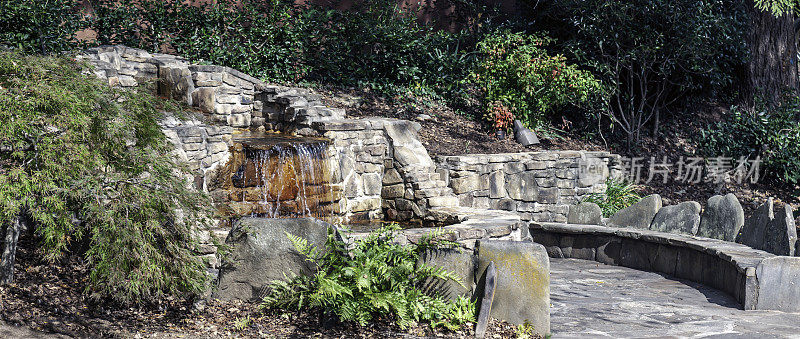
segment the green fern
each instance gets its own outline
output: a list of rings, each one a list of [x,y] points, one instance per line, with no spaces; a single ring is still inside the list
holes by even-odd
[[[452,330],[458,329],[465,323],[474,321],[475,313],[474,305],[468,298],[460,298],[454,301],[447,300],[437,291],[426,293],[420,288],[430,279],[451,280],[463,285],[455,274],[440,267],[420,264],[423,253],[432,249],[453,248],[458,244],[445,239],[450,231],[441,228],[424,235],[417,244],[401,245],[394,242],[399,226],[392,224],[382,227],[348,246],[331,231],[324,247],[324,251],[320,251],[303,238],[286,234],[296,250],[317,266],[313,276],[299,276],[287,277],[286,281],[275,281],[270,285],[271,293],[264,298],[262,308],[281,309],[318,309],[337,316],[341,321],[351,321],[364,326],[377,316],[390,316],[400,328],[407,328],[417,323],[427,323],[434,327],[442,327]]]

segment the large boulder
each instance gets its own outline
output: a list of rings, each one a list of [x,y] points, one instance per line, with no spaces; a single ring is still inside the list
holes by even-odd
[[[578,204],[570,206],[567,218],[569,224],[600,225],[603,217],[601,208],[597,204],[589,202],[582,202]]]
[[[777,255],[792,256],[796,254],[797,233],[796,226],[791,206],[785,204],[783,208],[774,209],[773,198],[768,198],[770,199],[757,209],[751,217],[746,220],[737,238],[738,242],[756,249],[760,249]]]
[[[213,297],[223,300],[251,300],[263,297],[269,283],[274,280],[283,279],[287,276],[312,273],[313,267],[301,254],[297,252],[285,233],[288,233],[305,239],[322,250],[327,238],[329,229],[333,227],[322,221],[311,218],[285,219],[257,218],[242,218],[233,227],[226,240],[226,244],[230,247],[230,252],[225,258],[220,269],[219,286]]]
[[[697,234],[699,236],[734,242],[744,223],[744,212],[738,200],[733,194],[730,193],[724,196],[718,195],[709,198],[706,207],[701,218],[701,222]]]
[[[673,205],[664,207],[659,210],[655,216],[650,226],[650,230],[672,233],[696,235],[700,222],[701,205],[693,201],[688,201]]]
[[[766,202],[756,209],[752,216],[746,220],[740,232],[737,237],[736,242],[743,244],[756,249],[762,249],[763,247],[767,226],[773,219],[774,221],[773,199],[769,198]]]
[[[608,223],[613,226],[638,228],[641,229],[648,229],[650,226],[655,216],[662,206],[662,199],[657,193],[646,197],[634,204],[626,208],[619,211],[609,218]]]
[[[795,223],[791,206],[785,204],[782,208],[778,208],[774,213],[774,217],[767,225],[762,248],[763,250],[777,255],[786,256],[795,256],[795,244],[797,240],[797,233]]]
[[[529,242],[493,240],[480,240],[477,244],[477,259],[478,277],[483,276],[490,263],[494,262],[497,275],[496,287],[491,308],[491,317],[515,324],[531,323],[536,333],[544,336],[550,332],[550,317],[549,258],[545,248],[540,244]]]

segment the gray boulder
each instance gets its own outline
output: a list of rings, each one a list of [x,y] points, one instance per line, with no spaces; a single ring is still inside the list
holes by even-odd
[[[528,146],[533,145],[541,143],[540,142],[536,134],[532,131],[524,126],[520,120],[514,120],[513,127],[516,141],[524,146]]]
[[[603,217],[601,208],[597,204],[589,202],[582,202],[578,204],[570,206],[567,218],[569,224],[600,225]]]
[[[288,233],[305,239],[321,250],[327,239],[328,231],[332,226],[322,221],[311,218],[287,219],[255,218],[242,218],[233,227],[226,240],[231,251],[226,257],[221,265],[218,290],[212,296],[222,300],[251,300],[263,297],[266,292],[266,288],[271,281],[281,279],[287,276],[313,273],[313,267],[301,254],[297,252],[285,233]]]
[[[713,196],[708,200],[705,211],[703,213],[697,235],[700,236],[734,242],[744,223],[744,212],[738,200],[733,194],[730,193],[724,196],[719,195]]]
[[[773,199],[769,197],[768,201],[758,207],[751,217],[746,220],[737,238],[737,242],[756,249],[763,249],[763,246],[766,233],[767,225],[774,220]]]
[[[535,332],[543,336],[550,333],[550,317],[549,258],[545,248],[540,244],[529,242],[493,240],[479,240],[477,246],[478,260],[476,277],[482,276],[491,262],[495,265],[497,277],[495,290],[490,312],[493,318],[503,320],[513,324],[522,324],[527,322],[533,325]]]
[[[672,233],[696,235],[700,222],[701,205],[693,201],[689,201],[661,208],[655,216],[649,229],[656,231]]]
[[[772,198],[768,198],[770,199],[757,209],[751,217],[746,220],[737,239],[738,242],[756,249],[760,249],[777,255],[790,256],[794,256],[796,252],[797,235],[796,226],[791,206],[786,205],[782,208],[774,209],[774,203]]]
[[[661,198],[657,193],[646,197],[634,204],[626,208],[619,211],[609,218],[608,224],[620,227],[629,227],[643,229],[648,229],[650,226],[655,216],[662,206],[662,202]]]
[[[774,219],[769,222],[766,229],[763,246],[762,250],[781,256],[795,256],[795,244],[797,241],[797,234],[795,222],[791,206],[785,204],[784,207],[777,209],[774,214]]]

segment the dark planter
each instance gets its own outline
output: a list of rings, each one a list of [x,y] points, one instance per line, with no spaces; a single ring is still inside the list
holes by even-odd
[[[500,140],[504,140],[506,137],[506,131],[504,130],[497,130],[495,134],[497,139]]]

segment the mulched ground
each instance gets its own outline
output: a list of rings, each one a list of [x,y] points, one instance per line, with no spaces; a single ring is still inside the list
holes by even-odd
[[[496,138],[493,131],[488,130],[484,125],[457,113],[446,106],[428,106],[411,98],[396,98],[393,102],[373,93],[352,89],[328,88],[315,90],[320,94],[327,105],[346,109],[349,117],[385,117],[416,121],[422,125],[419,135],[421,141],[431,155],[493,154],[500,153],[511,153],[542,150],[563,150],[574,149],[603,150],[602,146],[574,138],[568,135],[560,138],[547,138],[540,136],[541,144],[528,147],[523,146],[513,140],[513,135],[508,135],[503,141]],[[429,115],[430,120],[419,121],[419,114]]]
[[[450,332],[442,330],[434,331],[426,326],[418,326],[404,332],[383,318],[365,327],[322,319],[318,314],[304,313],[283,314],[272,311],[263,312],[253,303],[211,301],[194,303],[173,301],[161,304],[136,307],[128,307],[114,303],[92,300],[83,293],[87,281],[88,269],[81,259],[73,256],[55,264],[49,264],[40,260],[38,256],[30,250],[33,246],[30,237],[23,237],[18,251],[15,284],[0,287],[0,334],[28,337],[35,334],[44,337],[59,337],[65,335],[70,337],[87,338],[109,337],[114,338],[226,338],[281,337],[346,338],[409,338],[426,337],[449,338],[466,338],[474,336],[473,327],[465,325],[460,331]],[[507,323],[493,321],[487,332],[487,338],[506,338],[515,337],[515,327]],[[57,334],[53,336],[41,335],[44,333]]]

